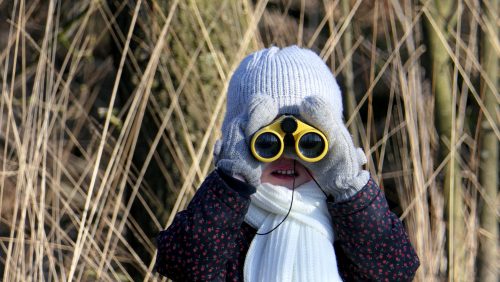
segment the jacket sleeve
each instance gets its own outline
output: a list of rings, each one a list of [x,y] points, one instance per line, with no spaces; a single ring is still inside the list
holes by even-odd
[[[387,202],[383,193],[374,181],[370,179],[366,186],[350,199],[344,202],[336,203],[329,202],[329,207],[336,236],[335,249],[337,254],[338,264],[341,276],[346,281],[412,281],[419,264],[419,260],[409,240],[402,223],[396,215],[389,210]]]
[[[157,272],[176,281],[217,281],[224,280],[227,261],[238,255],[235,241],[238,235],[250,202],[249,196],[256,191],[254,187],[242,182],[234,186],[239,187],[237,191],[231,187],[235,184],[226,182],[239,181],[215,170],[205,180],[191,201],[186,210],[179,212],[175,217],[172,224],[164,231],[160,232],[156,242],[158,250],[155,267]]]

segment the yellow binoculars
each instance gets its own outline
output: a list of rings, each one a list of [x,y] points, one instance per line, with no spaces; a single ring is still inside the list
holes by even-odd
[[[308,162],[316,162],[322,159],[328,153],[328,144],[326,136],[319,130],[303,122],[291,115],[283,115],[270,124],[257,131],[252,137],[250,145],[251,151],[254,157],[261,162],[271,162],[279,158],[283,153],[285,146],[294,146],[296,153],[301,160]]]

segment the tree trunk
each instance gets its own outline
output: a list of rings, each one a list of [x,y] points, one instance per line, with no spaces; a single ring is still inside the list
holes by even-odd
[[[445,1],[434,1],[429,6],[430,13],[427,14],[426,24],[429,35],[430,46],[429,47],[432,63],[432,73],[433,89],[435,97],[435,114],[438,132],[440,137],[440,150],[444,159],[450,154],[450,159],[445,169],[444,191],[445,199],[445,217],[448,221],[447,226],[448,231],[447,235],[448,245],[448,276],[451,281],[457,281],[466,277],[467,270],[465,263],[465,226],[463,210],[464,206],[462,194],[462,186],[459,165],[455,158],[456,153],[460,151],[454,149],[457,138],[455,130],[456,110],[456,93],[453,92],[452,77],[452,68],[450,58],[443,41],[443,35],[447,39],[448,35],[447,26],[449,20],[453,14],[454,8],[454,1],[447,0]]]
[[[346,64],[344,69],[342,73],[344,77],[344,96],[346,100],[345,104],[347,109],[346,120],[349,120],[354,113],[356,106],[356,99],[354,89],[354,81],[353,64],[351,59]],[[352,47],[352,27],[350,24],[346,29],[342,38],[342,46],[345,53],[343,54],[348,54]],[[358,133],[357,124],[355,121],[349,126],[349,130],[353,138],[355,145],[359,147],[360,140]],[[350,0],[342,0],[342,12],[344,15],[348,15],[350,11]]]
[[[480,182],[485,191],[484,196],[488,201],[484,201],[480,218],[480,224],[485,234],[480,234],[479,267],[479,277],[478,281],[499,281],[498,260],[499,247],[498,249],[499,236],[497,210],[496,200],[498,196],[498,161],[499,157],[497,137],[493,131],[491,124],[485,119],[481,125],[480,141],[481,155],[480,174]],[[481,60],[486,74],[493,83],[494,88],[498,90],[498,55],[495,50],[494,42],[492,36],[498,35],[499,30],[496,22],[495,15],[499,9],[498,0],[489,0],[490,4],[488,8],[484,8],[486,17],[492,28],[492,33],[484,32],[482,40],[482,56]],[[483,81],[483,99],[486,109],[493,118],[498,126],[498,119],[495,119],[498,108],[498,103],[491,89]]]

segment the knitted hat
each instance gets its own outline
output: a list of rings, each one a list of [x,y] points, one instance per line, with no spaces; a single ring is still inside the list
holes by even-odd
[[[310,50],[301,48],[296,45],[284,48],[273,47],[252,53],[243,60],[232,76],[228,89],[226,114],[223,123],[222,130],[225,131],[232,120],[238,116],[247,114],[249,103],[254,95],[269,95],[279,108],[279,114],[288,114],[299,115],[298,107],[307,96],[320,96],[331,105],[331,112],[341,120],[342,116],[342,102],[341,93],[337,83],[329,68],[317,54]]]

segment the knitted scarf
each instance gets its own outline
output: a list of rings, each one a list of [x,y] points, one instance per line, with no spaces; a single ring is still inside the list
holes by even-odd
[[[326,206],[325,196],[313,181],[295,188],[292,209],[285,221],[274,231],[266,235],[256,235],[250,245],[244,264],[244,280],[249,282],[262,281],[313,281],[317,282],[328,281],[342,281],[339,275],[333,245],[334,236],[330,216]],[[288,212],[292,198],[292,190],[284,187],[263,183],[257,187],[257,192],[251,196],[251,204],[245,218],[246,222],[258,230],[258,233],[264,233],[269,231],[280,223]]]

